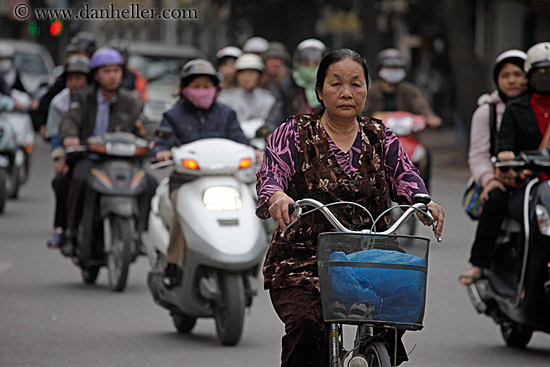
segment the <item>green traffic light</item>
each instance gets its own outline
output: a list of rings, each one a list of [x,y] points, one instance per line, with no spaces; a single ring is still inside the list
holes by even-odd
[[[28,26],[28,31],[30,35],[34,37],[40,34],[40,29],[36,21],[31,21]]]

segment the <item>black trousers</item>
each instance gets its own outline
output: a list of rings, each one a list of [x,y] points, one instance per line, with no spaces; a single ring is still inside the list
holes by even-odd
[[[54,228],[58,228],[67,229],[67,203],[68,191],[70,180],[70,176],[67,172],[67,174],[57,173],[52,182],[52,188],[54,192],[56,201],[55,205],[54,224]]]
[[[270,290],[271,301],[278,316],[285,325],[285,334],[282,339],[281,367],[324,367],[329,366],[329,324],[324,322],[321,305],[320,292],[312,286],[308,287],[301,286],[276,289]],[[375,329],[375,333],[387,332],[383,335],[387,343],[390,359],[393,365],[393,354],[395,343],[395,332],[391,329]],[[408,360],[401,338],[405,331],[398,331],[397,361],[398,365]]]
[[[492,252],[502,224],[506,216],[509,215],[513,218],[523,223],[523,200],[525,191],[522,187],[518,189],[509,189],[505,192],[498,189],[493,190],[489,195],[489,198],[484,205],[482,213],[479,219],[474,242],[471,249],[470,264],[484,268],[488,268],[491,262]]]
[[[79,223],[82,216],[86,187],[87,178],[92,167],[96,163],[93,160],[84,158],[75,163],[74,167],[72,167],[72,175],[69,186],[67,201],[67,229],[73,232],[76,232]]]

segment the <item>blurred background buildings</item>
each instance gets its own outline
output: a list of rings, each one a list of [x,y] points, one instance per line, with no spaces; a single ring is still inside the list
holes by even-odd
[[[374,72],[376,55],[382,48],[393,47],[401,49],[409,60],[409,79],[424,88],[429,94],[435,111],[443,117],[447,126],[463,126],[466,132],[478,95],[494,88],[490,71],[495,57],[504,50],[511,48],[526,49],[537,42],[550,40],[550,0],[304,0],[300,1],[282,0],[249,1],[243,0],[148,0],[138,2],[142,8],[175,9],[196,9],[198,17],[175,20],[121,20],[117,19],[65,20],[52,25],[54,19],[38,21],[32,18],[19,22],[13,15],[14,6],[24,2],[32,8],[82,8],[86,2],[90,8],[106,8],[111,4],[120,9],[128,8],[131,1],[77,0],[0,0],[0,37],[34,40],[46,46],[50,51],[56,63],[63,63],[65,45],[77,31],[89,31],[95,34],[99,45],[117,37],[134,41],[153,41],[162,44],[195,46],[212,60],[217,50],[227,45],[242,46],[245,40],[255,35],[282,42],[291,50],[303,39],[313,37],[321,39],[331,49],[349,47],[361,52]]]

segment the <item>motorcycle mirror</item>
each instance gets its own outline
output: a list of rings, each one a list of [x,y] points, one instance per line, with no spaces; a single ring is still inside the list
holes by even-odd
[[[268,127],[265,125],[257,129],[255,134],[255,138],[265,138],[268,134]]]

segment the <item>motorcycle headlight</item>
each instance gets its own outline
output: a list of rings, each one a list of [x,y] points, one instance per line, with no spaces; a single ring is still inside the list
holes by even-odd
[[[535,208],[535,211],[538,225],[540,233],[546,236],[550,236],[550,216],[547,209],[542,205],[538,204],[537,204]]]
[[[216,211],[231,211],[238,210],[242,208],[242,204],[241,197],[238,191],[231,187],[223,186],[219,186],[217,187],[211,187],[206,190],[203,195],[203,203],[207,210]]]

